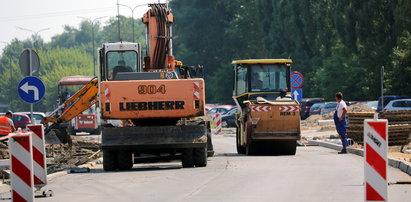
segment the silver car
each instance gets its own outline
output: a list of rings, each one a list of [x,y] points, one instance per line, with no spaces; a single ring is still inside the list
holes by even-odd
[[[411,99],[396,99],[398,100],[393,100],[388,103],[383,110],[384,111],[389,111],[406,110],[411,110]]]

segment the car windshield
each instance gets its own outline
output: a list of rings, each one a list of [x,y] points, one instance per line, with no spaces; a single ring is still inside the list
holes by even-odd
[[[235,108],[231,110],[226,113],[226,115],[232,115],[236,113],[237,113],[238,110],[239,109]]]
[[[33,118],[36,120],[42,120],[43,118],[43,116],[38,114],[33,114],[33,115],[32,119]],[[29,113],[28,115],[30,117],[31,117]]]
[[[268,64],[270,65],[253,65],[251,69],[251,91],[266,91],[270,92],[281,91],[289,91],[289,84],[288,67],[284,65]]]
[[[330,108],[336,108],[337,104],[338,103],[327,103],[325,106],[325,108],[329,109]]]
[[[319,104],[319,103],[315,104],[314,104],[311,109],[316,109],[320,108],[326,104],[323,103]]]
[[[14,115],[13,114],[12,119],[14,122],[18,122],[23,121],[23,116],[18,115]]]

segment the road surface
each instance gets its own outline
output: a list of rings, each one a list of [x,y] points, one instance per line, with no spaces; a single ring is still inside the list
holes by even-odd
[[[119,201],[224,201],[311,201],[363,201],[363,162],[361,157],[350,154],[344,155],[338,155],[336,151],[316,146],[299,147],[296,156],[251,156],[237,155],[235,149],[235,137],[231,134],[214,136],[216,156],[208,160],[208,166],[204,168],[181,168],[180,162],[145,164],[135,164],[131,171],[119,172],[104,172],[101,168],[95,169],[90,173],[70,174],[51,180],[46,188],[54,190],[55,197],[50,198],[41,198],[36,201]],[[402,202],[411,200],[411,185],[402,185],[394,184],[389,186],[389,201],[395,201]],[[406,181],[411,181],[411,177],[393,168],[389,168],[389,182]]]

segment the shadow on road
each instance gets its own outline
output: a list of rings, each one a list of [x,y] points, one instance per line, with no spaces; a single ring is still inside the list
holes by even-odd
[[[93,174],[102,173],[108,173],[127,172],[131,172],[142,171],[146,172],[151,171],[170,170],[173,170],[182,169],[181,163],[177,164],[167,165],[144,165],[134,164],[133,168],[129,170],[125,170],[109,171],[104,171],[104,169],[102,168],[98,168],[90,169],[90,172],[87,173],[91,173]],[[85,174],[83,173],[69,173],[72,174]]]

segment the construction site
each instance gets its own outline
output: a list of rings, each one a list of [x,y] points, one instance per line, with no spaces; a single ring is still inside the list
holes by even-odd
[[[53,3],[40,0],[42,7],[22,1],[42,13],[13,16],[5,10],[0,13],[0,25],[13,21],[48,19],[53,24],[52,18],[72,17],[76,13],[78,27],[67,24],[57,34],[53,27],[34,30],[15,25],[18,30],[34,33],[23,42],[18,35],[5,44],[0,55],[0,199],[6,201],[247,201],[411,201],[411,93],[409,86],[409,28],[404,16],[411,4],[402,1],[370,3],[357,2],[337,3],[331,1],[298,3],[291,1],[212,1],[186,0],[129,2],[122,0]],[[39,32],[54,32],[44,41]],[[78,4],[84,4],[84,10],[78,10]],[[63,5],[72,11],[59,10]],[[53,12],[40,10],[51,7]]]

